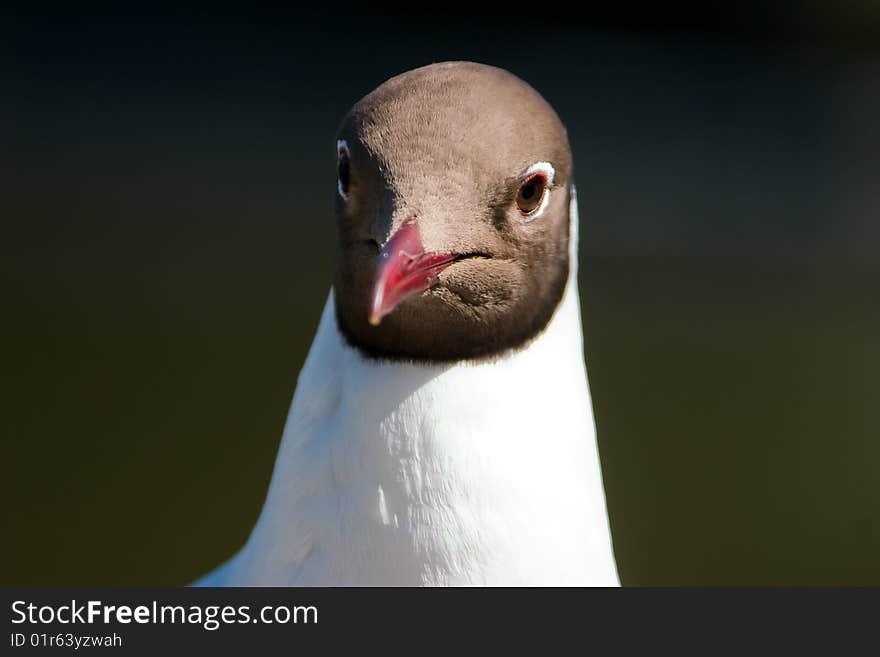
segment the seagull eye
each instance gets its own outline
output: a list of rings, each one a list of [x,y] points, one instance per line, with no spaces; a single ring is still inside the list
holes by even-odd
[[[517,193],[516,202],[517,207],[522,215],[527,217],[533,214],[541,205],[546,193],[547,183],[547,179],[545,175],[541,173],[535,173],[523,181]]]
[[[339,193],[342,198],[347,200],[350,183],[350,156],[347,144],[344,140],[340,140],[337,144],[337,188]]]

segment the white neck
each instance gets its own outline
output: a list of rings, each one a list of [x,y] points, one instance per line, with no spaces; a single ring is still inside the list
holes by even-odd
[[[582,347],[581,326],[576,277],[577,207],[573,196],[571,212],[572,267],[564,296],[548,327],[524,349],[493,362],[430,365],[385,362],[369,360],[345,343],[336,324],[331,290],[314,343],[302,371],[286,425],[265,508],[245,549],[223,569],[223,583],[264,585],[561,584],[617,585]]]

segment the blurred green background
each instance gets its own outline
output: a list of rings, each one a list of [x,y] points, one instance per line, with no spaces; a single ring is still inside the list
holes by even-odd
[[[472,59],[508,68],[540,90],[569,125],[582,210],[581,279],[588,364],[617,558],[623,584],[880,584],[880,15],[876,3],[810,4],[771,10],[746,2],[737,14],[607,11],[577,20],[559,13],[491,14],[306,15],[282,8],[209,14],[9,15],[0,23],[0,216],[2,220],[2,433],[0,585],[162,585],[187,583],[231,555],[246,539],[262,505],[290,398],[328,289],[333,263],[334,130],[349,105],[393,74],[434,61]]]

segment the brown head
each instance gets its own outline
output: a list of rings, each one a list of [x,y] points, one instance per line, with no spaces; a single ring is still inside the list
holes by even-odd
[[[341,250],[334,284],[337,321],[347,341],[367,354],[386,358],[441,362],[492,357],[522,346],[544,329],[561,299],[568,276],[569,203],[572,161],[565,128],[550,105],[529,85],[504,70],[474,63],[452,62],[423,67],[394,77],[360,100],[344,119],[338,133],[336,212]]]

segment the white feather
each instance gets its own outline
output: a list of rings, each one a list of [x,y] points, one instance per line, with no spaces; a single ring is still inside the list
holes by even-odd
[[[619,585],[608,524],[590,397],[582,353],[581,323],[576,279],[577,207],[574,194],[570,210],[572,266],[564,297],[547,328],[524,349],[493,362],[432,366],[368,360],[344,342],[336,325],[332,290],[325,306],[317,335],[300,375],[264,508],[248,543],[231,561],[198,583],[208,585]]]

